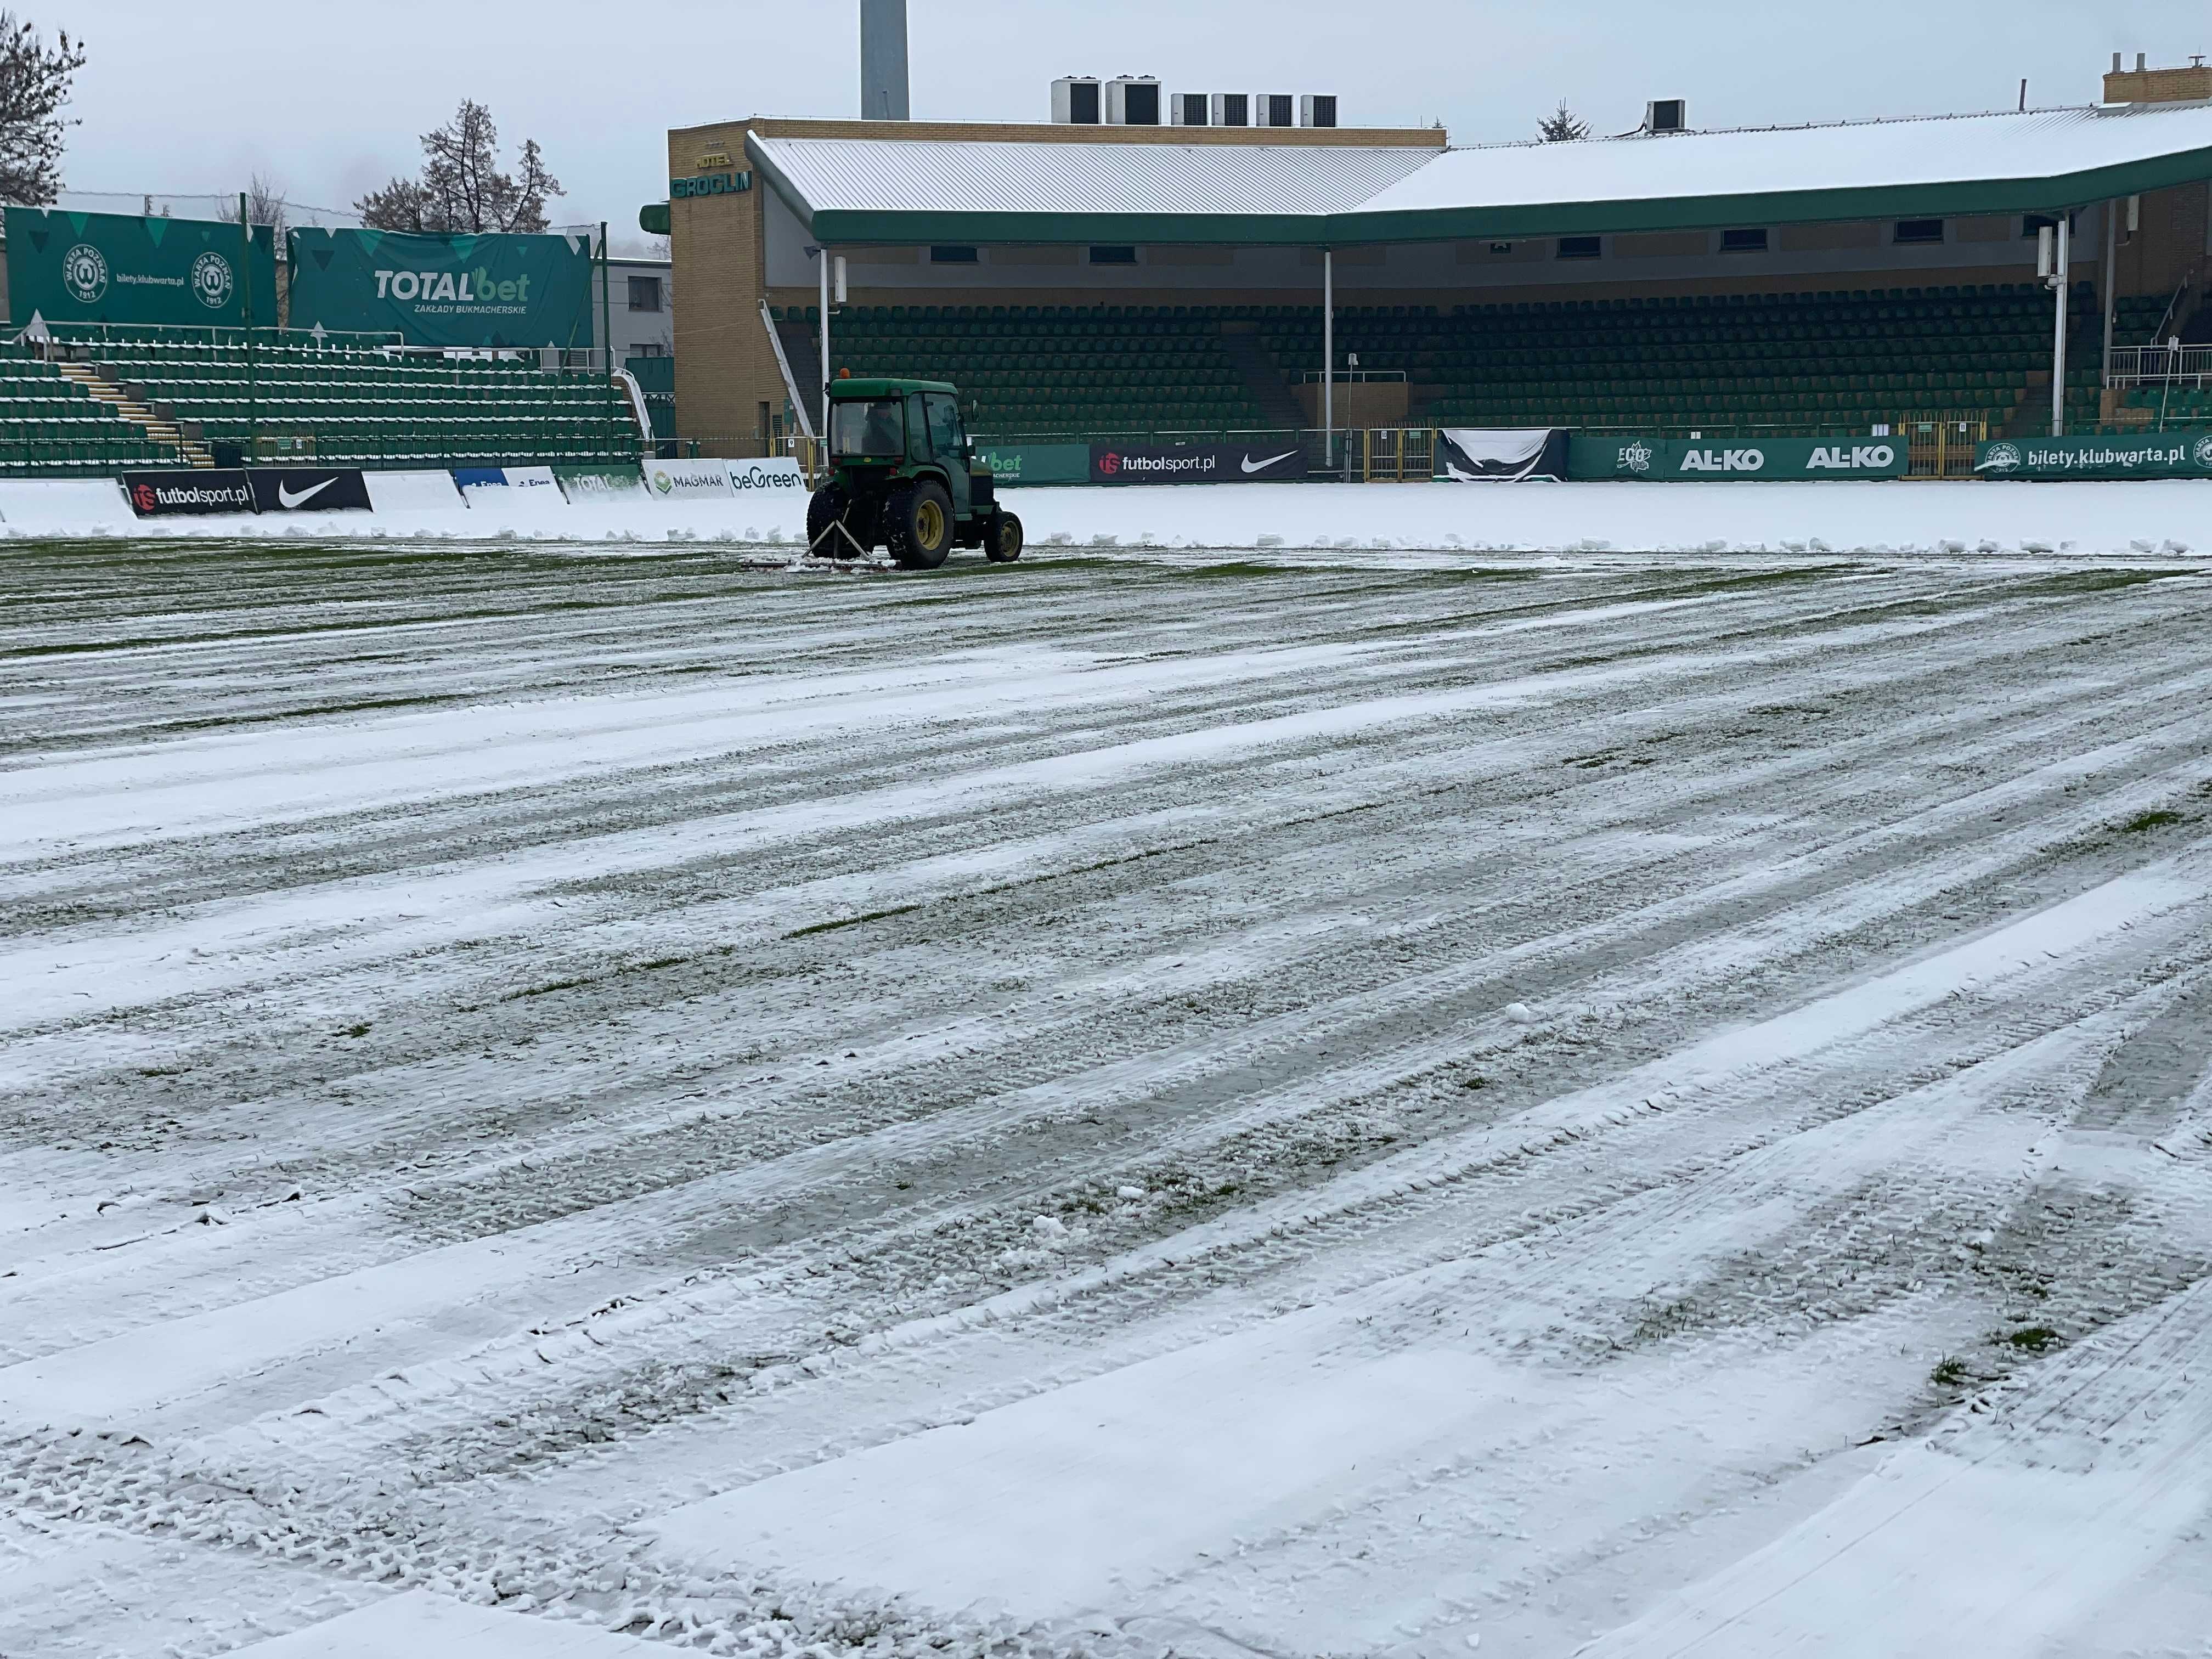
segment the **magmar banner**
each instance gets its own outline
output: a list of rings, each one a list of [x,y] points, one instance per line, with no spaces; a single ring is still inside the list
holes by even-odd
[[[273,327],[277,319],[274,235],[268,227],[254,228],[249,271],[246,240],[237,223],[10,207],[5,210],[9,309],[16,325],[27,325],[35,317],[48,324],[100,324],[133,326],[235,327],[252,323]]]
[[[1568,433],[1555,429],[1480,429],[1440,428],[1436,447],[1436,477],[1462,482],[1559,482],[1568,475]]]
[[[331,332],[398,334],[410,344],[445,347],[588,348],[596,343],[592,260],[588,239],[558,234],[447,236],[319,228],[292,231],[289,326],[297,331],[320,327]]]
[[[1297,481],[1307,477],[1308,465],[1303,444],[1276,441],[1250,446],[1211,445],[1169,446],[1099,444],[1091,446],[1090,477],[1093,483],[1118,484],[1212,483]]]
[[[1981,445],[1977,453],[1976,474],[1985,478],[2033,480],[2198,477],[2212,477],[2212,434],[2164,433],[2130,437],[2103,436],[2085,438],[2002,440]]]
[[[1634,482],[1869,480],[1904,477],[1911,457],[1902,437],[1814,439],[1713,440],[1577,436],[1569,447],[1567,476],[1577,480],[1620,480]]]

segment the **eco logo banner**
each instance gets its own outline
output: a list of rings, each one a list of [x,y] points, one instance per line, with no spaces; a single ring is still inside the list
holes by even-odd
[[[597,343],[592,258],[587,240],[561,235],[438,236],[320,228],[294,231],[289,239],[292,276],[289,325],[298,331],[320,327],[331,332],[399,334],[410,344],[447,347],[588,348]]]
[[[1910,457],[1903,438],[1680,440],[1642,437],[1595,438],[1576,436],[1568,447],[1567,477],[1576,480],[1673,481],[1794,481],[1899,478],[1906,475]]]
[[[2130,437],[2002,440],[1980,446],[1975,471],[1981,477],[2027,479],[2186,477],[2212,477],[2212,435],[2167,433]]]
[[[265,226],[253,230],[251,282],[247,282],[246,240],[236,224],[10,207],[5,212],[9,311],[19,326],[37,317],[50,324],[235,327],[246,325],[246,289],[251,286],[254,325],[273,327],[277,317],[274,233]]]

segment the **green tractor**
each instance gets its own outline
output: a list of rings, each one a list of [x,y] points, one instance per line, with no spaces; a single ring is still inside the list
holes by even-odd
[[[980,547],[993,562],[1012,562],[1023,552],[1023,530],[1018,518],[997,505],[994,474],[975,465],[952,385],[934,381],[846,378],[830,383],[827,423],[830,475],[809,503],[808,535],[811,551],[830,557],[859,557],[881,546],[904,568],[933,568],[942,565],[954,547]]]

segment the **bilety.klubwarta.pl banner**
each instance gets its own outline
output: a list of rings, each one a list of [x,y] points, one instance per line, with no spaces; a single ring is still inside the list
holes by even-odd
[[[254,228],[249,271],[246,238],[236,223],[9,207],[5,211],[9,310],[13,322],[182,327],[241,326],[251,322],[273,327],[277,318],[274,236],[269,227]]]
[[[332,333],[399,335],[408,344],[445,347],[588,348],[596,343],[592,251],[587,239],[558,234],[447,236],[356,230],[307,229],[291,232],[289,324],[294,330],[323,329]]]

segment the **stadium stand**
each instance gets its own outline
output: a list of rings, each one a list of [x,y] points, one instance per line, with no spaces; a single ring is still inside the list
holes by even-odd
[[[643,447],[630,406],[617,386],[603,377],[544,370],[524,360],[447,356],[313,343],[255,343],[251,368],[243,340],[204,331],[143,329],[58,341],[59,362],[39,362],[29,347],[16,347],[6,367],[21,373],[26,395],[38,391],[70,414],[29,419],[2,459],[16,476],[52,476],[149,464],[213,465],[217,447],[245,448],[252,434],[259,459],[350,465],[599,464],[635,462]]]
[[[927,375],[952,380],[962,391],[972,430],[998,435],[1064,432],[1163,432],[1260,428],[1270,423],[1226,353],[1219,327],[1224,307],[854,307],[839,314],[832,331],[833,362],[856,374]],[[818,325],[818,315],[809,307],[804,320]]]
[[[1482,426],[1553,426],[1594,431],[1857,431],[1905,416],[1932,414],[1987,422],[1992,431],[2046,418],[2053,301],[2039,285],[2020,284],[1437,306],[1352,307],[1338,312],[1337,349],[1357,354],[1363,369],[1407,376],[1415,422]],[[1270,429],[1304,368],[1323,355],[1318,307],[858,307],[840,313],[832,331],[833,362],[857,374],[945,375],[962,386],[972,430],[994,435]],[[2098,422],[2102,317],[2093,288],[2081,283],[2072,295],[2068,419],[2078,430]],[[1257,330],[1279,386],[1254,386],[1240,375],[1226,348],[1231,327]],[[2118,343],[2146,343],[2166,312],[2163,301],[2130,296],[2119,302]],[[793,307],[788,321],[817,326],[817,313]]]
[[[32,477],[106,475],[118,469],[175,462],[177,450],[152,441],[143,428],[128,421],[63,374],[59,366],[42,361],[24,347],[0,345],[0,475]]]

